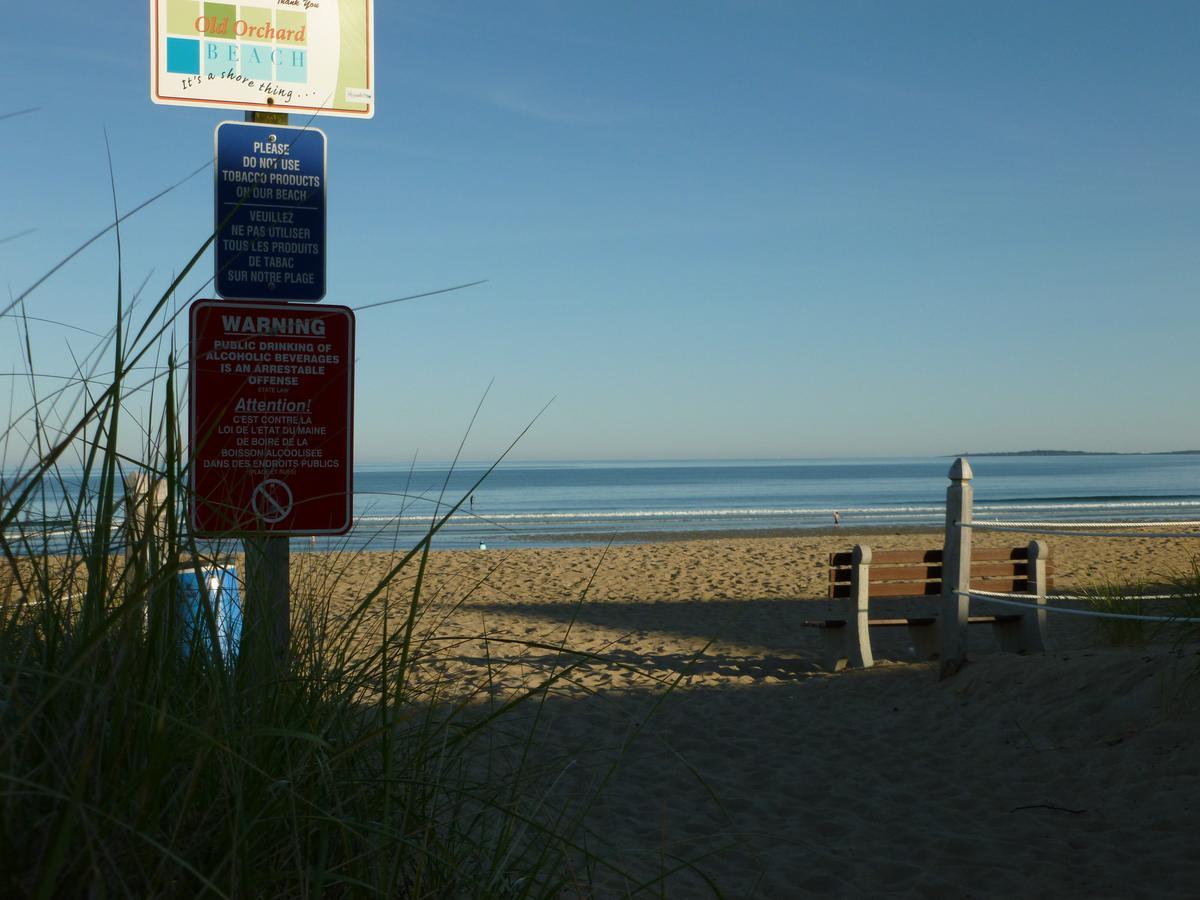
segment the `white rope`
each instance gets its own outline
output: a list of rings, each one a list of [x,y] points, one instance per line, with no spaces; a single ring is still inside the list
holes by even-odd
[[[1200,526],[1200,522],[1185,522],[1078,523],[1021,522],[976,521],[968,523],[956,522],[955,526],[981,531],[1031,533],[1068,536],[1079,536],[1081,531],[1091,537],[1118,538],[1200,538],[1200,531],[1159,533],[1137,532],[1102,532],[1089,530],[1120,525],[1130,528],[1145,528],[1173,526]]]
[[[1050,527],[1064,529],[1078,529],[1103,528],[1119,525],[1131,528],[1143,528],[1176,526],[1189,527],[1200,527],[1200,521],[1176,520],[1141,522],[1120,520],[1107,522],[1068,522],[1046,521],[1018,521],[1014,522],[996,520],[990,521],[981,520],[966,524],[973,526],[1012,527]]]
[[[1086,602],[1094,602],[1100,599],[1104,599],[1105,594],[1080,595],[1058,594],[1046,594],[1046,600]],[[1177,600],[1185,597],[1189,597],[1193,595],[1173,594],[1158,594],[1154,595],[1133,594],[1129,595],[1122,595],[1129,599],[1152,601],[1162,601]]]
[[[1130,599],[1149,601],[1165,601],[1185,599],[1200,600],[1200,595],[1180,593],[1172,594],[1129,594],[1120,596]],[[1105,597],[1103,592],[1076,595],[1068,594],[1047,594],[1041,595],[1047,600],[1085,602],[1094,602]],[[984,597],[1032,596],[1029,594],[1012,594],[1008,593],[973,590],[971,595]]]
[[[975,598],[998,604],[1021,608],[1086,617],[1183,624],[1200,624],[1200,618],[1194,617],[1152,616],[1117,613],[1109,613],[1090,610],[1081,610],[1013,600],[1008,598],[1021,595],[1004,594],[993,592],[971,591],[967,592],[956,591],[957,596]]]

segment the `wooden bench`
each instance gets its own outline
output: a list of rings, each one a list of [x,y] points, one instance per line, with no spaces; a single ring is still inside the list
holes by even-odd
[[[821,628],[825,639],[827,666],[836,671],[848,664],[867,668],[874,664],[869,628],[906,626],[919,660],[937,658],[939,645],[938,622],[942,600],[942,550],[910,551],[873,551],[867,546],[857,544],[851,552],[830,553],[827,619],[805,622],[805,626]],[[1048,547],[1044,541],[1034,541],[1026,546],[1007,549],[974,548],[971,558],[971,586],[974,590],[1028,593],[1030,601],[1044,606],[1046,592],[1052,586]],[[1000,648],[1010,652],[1039,652],[1045,650],[1045,612],[1017,608],[972,597],[970,623],[991,623]]]

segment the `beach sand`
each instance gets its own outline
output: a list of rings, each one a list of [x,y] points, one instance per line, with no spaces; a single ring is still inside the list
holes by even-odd
[[[609,547],[434,552],[423,595],[422,633],[465,638],[426,644],[421,671],[445,690],[500,700],[571,666],[538,706],[505,721],[505,728],[535,727],[539,776],[529,789],[546,816],[578,815],[591,849],[623,870],[595,872],[596,896],[622,896],[661,876],[645,893],[673,897],[913,896],[918,897],[1200,896],[1200,864],[1193,837],[1200,820],[1200,715],[1189,677],[1200,663],[1197,647],[1172,638],[1125,650],[1104,645],[1089,620],[1050,618],[1054,652],[1031,657],[998,653],[987,626],[971,627],[972,663],[954,678],[939,682],[936,664],[912,662],[903,629],[877,629],[875,669],[823,673],[820,634],[804,627],[805,599],[825,596],[827,553],[851,547],[856,537],[845,535],[680,541]],[[1194,541],[1051,539],[1059,590],[1112,582],[1160,581],[1189,567]],[[353,603],[396,560],[391,554],[293,556],[294,583],[330,585],[340,605]],[[940,533],[875,534],[863,537],[875,550],[940,546]],[[1016,546],[1029,537],[986,535],[976,545]],[[393,620],[407,596],[403,577],[388,600]],[[594,657],[554,651],[560,645]],[[539,641],[538,648],[503,641]]]

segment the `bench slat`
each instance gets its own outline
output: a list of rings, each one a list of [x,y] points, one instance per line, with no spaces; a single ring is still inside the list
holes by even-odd
[[[923,551],[891,550],[877,550],[872,553],[872,565],[907,564],[939,564],[943,561],[941,548]],[[972,548],[972,562],[1024,561],[1028,559],[1028,547],[1015,547],[1013,548]],[[829,554],[829,566],[835,568],[849,568],[852,564],[852,551],[843,551]]]
[[[870,565],[869,578],[871,584],[889,581],[913,581],[940,580],[943,576],[943,567],[939,565],[929,566],[880,566]],[[1028,563],[1020,560],[1002,563],[982,563],[971,567],[972,578],[993,577],[1026,577],[1028,573]],[[831,569],[830,580],[835,583],[850,583],[852,569]]]
[[[923,551],[893,550],[877,550],[872,552],[872,564],[939,564],[942,560],[942,551],[940,548]],[[852,565],[852,552],[848,551],[830,554],[830,565],[837,567],[848,567]]]
[[[941,582],[915,582],[891,584],[871,584],[869,594],[871,598],[886,597],[931,596],[940,595],[942,591]],[[851,586],[847,584],[830,585],[830,598],[842,598],[851,596]]]
[[[942,581],[925,582],[871,583],[869,587],[870,598],[921,596],[934,596],[942,594]],[[1014,578],[972,579],[971,585],[972,589],[1009,593],[1015,592],[1019,593],[1026,592],[1029,586],[1028,579],[1024,577]],[[851,585],[847,583],[830,584],[828,596],[833,599],[851,597]],[[1047,579],[1047,589],[1052,588],[1053,583],[1052,579]]]
[[[1012,548],[972,548],[972,561],[1028,560],[1028,546],[1021,546]]]
[[[933,579],[941,581],[944,568],[940,565],[918,566],[879,566],[871,565],[869,572],[870,583],[886,581],[921,581]]]
[[[941,565],[927,566],[879,566],[871,565],[870,570],[870,582],[905,580],[914,581],[921,581],[931,579],[940,579],[943,571]],[[852,569],[830,569],[831,576],[830,580],[835,583],[850,583],[852,579]]]
[[[1028,577],[1028,563],[1024,561],[1012,561],[1003,563],[985,563],[978,565],[972,564],[971,569],[972,578],[995,577]]]
[[[923,617],[921,618],[909,618],[869,620],[868,625],[872,627],[885,627],[907,625],[927,626],[935,624],[937,619]],[[968,624],[983,624],[1014,620],[1020,616],[998,615],[996,616],[972,616],[968,618]],[[838,628],[845,627],[846,620],[830,619],[832,620],[810,620],[803,623],[805,627],[820,628]]]

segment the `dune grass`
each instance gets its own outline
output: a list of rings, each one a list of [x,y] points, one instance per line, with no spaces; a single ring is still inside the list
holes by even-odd
[[[1194,643],[1200,633],[1200,582],[1200,556],[1192,556],[1186,566],[1156,575],[1153,584],[1120,581],[1111,579],[1099,581],[1083,589],[1081,593],[1089,610],[1123,616],[1146,616],[1146,620],[1111,618],[1094,619],[1097,635],[1109,646],[1142,646],[1155,641],[1166,640],[1182,645]]]
[[[519,897],[587,895],[590,875],[608,865],[585,851],[578,819],[555,813],[535,787],[556,763],[531,752],[532,728],[495,726],[515,709],[536,706],[570,670],[570,648],[555,646],[569,662],[498,702],[483,686],[455,690],[420,675],[420,663],[455,646],[432,638],[422,581],[432,540],[458,504],[445,506],[417,546],[395,551],[388,574],[346,607],[331,604],[339,558],[321,570],[301,566],[291,585],[291,630],[286,650],[275,653],[249,596],[240,653],[225,659],[204,640],[216,628],[216,610],[202,604],[203,625],[189,634],[174,611],[181,579],[202,579],[209,566],[235,564],[244,575],[240,540],[198,541],[187,525],[188,455],[180,422],[186,357],[171,342],[176,290],[207,248],[206,240],[158,299],[128,298],[120,276],[120,217],[116,217],[118,273],[114,324],[63,387],[39,394],[40,379],[29,378],[32,403],[12,412],[2,440],[10,461],[0,494],[0,790],[0,896],[427,897]],[[124,495],[127,482],[149,488],[141,506]],[[27,338],[24,365],[31,376],[39,370]]]
[[[1142,598],[1146,591],[1142,584],[1124,584],[1111,581],[1101,581],[1085,589],[1081,595],[1086,598],[1087,607],[1094,612],[1123,615],[1147,615],[1147,602]],[[1140,646],[1146,643],[1151,633],[1147,622],[1129,619],[1097,618],[1094,621],[1097,634],[1103,642],[1111,646]]]

